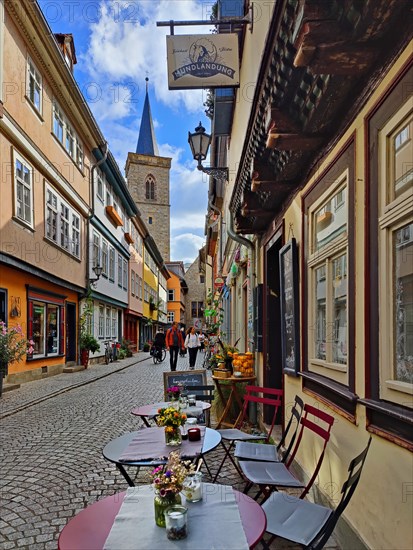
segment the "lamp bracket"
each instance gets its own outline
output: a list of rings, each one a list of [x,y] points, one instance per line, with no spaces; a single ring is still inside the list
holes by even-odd
[[[225,183],[226,180],[228,180],[228,168],[220,167],[204,167],[200,162],[198,165],[198,169],[210,176],[211,176],[217,180],[221,181]]]

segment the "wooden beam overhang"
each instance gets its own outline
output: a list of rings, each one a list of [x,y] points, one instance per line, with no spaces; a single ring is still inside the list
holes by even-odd
[[[261,233],[282,214],[292,197],[306,182],[317,165],[338,141],[345,130],[367,101],[398,53],[407,45],[412,37],[410,8],[406,9],[406,3],[395,0],[328,2],[322,0],[285,0],[276,3],[270,25],[267,42],[258,76],[234,189],[229,205],[235,216],[236,231],[243,234]],[[271,192],[261,211],[248,201],[243,210],[245,189],[254,192]],[[317,74],[320,69],[329,70],[324,74]],[[307,46],[316,49],[304,51]],[[269,218],[267,208],[272,211]]]

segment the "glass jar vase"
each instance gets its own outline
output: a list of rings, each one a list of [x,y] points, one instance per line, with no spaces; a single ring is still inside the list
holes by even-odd
[[[157,490],[154,499],[154,504],[155,522],[159,527],[166,528],[166,523],[165,514],[166,510],[172,506],[181,504],[181,495],[178,493],[171,493],[167,496],[161,497]]]
[[[172,427],[168,426],[166,427],[165,428],[165,442],[167,446],[177,446],[181,445],[182,441],[182,437],[181,432],[179,427]]]

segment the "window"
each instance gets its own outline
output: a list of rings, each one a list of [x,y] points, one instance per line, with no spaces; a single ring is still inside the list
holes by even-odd
[[[203,315],[203,302],[198,302],[195,301],[191,302],[191,317],[195,318],[204,316]]]
[[[304,239],[301,248],[304,259],[304,272],[302,278],[304,282],[304,301],[307,305],[305,318],[301,333],[304,340],[302,363],[303,386],[331,403],[349,418],[355,418],[357,398],[355,391],[355,216],[354,205],[355,175],[355,147],[353,139],[348,146],[336,159],[332,160],[329,168],[303,195],[303,207],[306,222],[304,226]]]
[[[94,231],[93,234],[93,241],[92,256],[93,266],[99,266],[100,264],[100,238],[99,234]]]
[[[105,334],[106,338],[111,338],[111,309],[110,307],[106,307],[106,314],[105,323],[106,327]]]
[[[57,207],[58,201],[58,197],[51,189],[47,189],[46,192],[46,237],[56,242],[57,242],[58,211]]]
[[[309,231],[312,236],[307,265],[311,291],[313,297],[309,323],[310,329],[308,337],[309,343],[308,350],[309,370],[328,376],[343,384],[347,384],[347,349],[348,345],[347,324],[347,240],[348,208],[347,193],[348,173],[346,170],[328,189],[310,208],[310,227]],[[332,209],[332,205],[341,204],[340,210]]]
[[[33,171],[31,166],[15,151],[15,216],[22,221],[31,227],[33,227]]]
[[[155,200],[155,179],[152,175],[148,175],[145,185],[145,198],[149,200]]]
[[[116,309],[112,309],[111,316],[112,335],[112,338],[116,339],[117,337],[117,311]]]
[[[57,139],[65,149],[69,155],[80,169],[83,170],[83,163],[84,159],[82,143],[72,127],[64,113],[56,101],[53,102],[53,133]]]
[[[148,219],[148,223],[151,224],[152,224],[153,219],[152,216],[149,216]]]
[[[142,299],[142,279],[141,277],[137,275],[136,277],[137,279],[137,294],[136,294],[139,299]]]
[[[61,203],[60,214],[60,246],[66,250],[69,250],[69,225],[70,221],[69,214],[69,208],[63,203]]]
[[[174,297],[175,293],[174,289],[169,289],[168,292],[168,301],[174,301],[175,299]]]
[[[99,305],[99,309],[98,326],[98,337],[100,338],[104,338],[105,336],[104,327],[105,329],[105,321],[104,323],[105,315],[104,305]]]
[[[36,359],[41,357],[56,356],[64,352],[63,324],[60,322],[63,320],[62,311],[64,302],[64,298],[49,295],[47,292],[39,292],[39,289],[28,289],[28,338],[33,340],[33,346],[34,350],[31,359]],[[40,295],[44,293],[44,298]]]
[[[29,56],[27,63],[27,87],[26,94],[29,99],[31,103],[40,114],[42,110],[42,79],[41,75],[37,69],[33,62]]]
[[[109,248],[109,279],[112,281],[116,280],[115,279],[115,250],[111,245]]]
[[[173,323],[175,319],[175,312],[171,311],[168,311],[167,314],[167,322],[169,323]]]
[[[395,443],[405,446],[411,446],[413,441],[412,420],[412,363],[413,333],[412,328],[413,276],[412,257],[413,249],[411,240],[413,219],[412,151],[411,147],[413,111],[411,100],[404,92],[411,85],[413,69],[411,63],[394,80],[395,84],[376,108],[371,110],[366,138],[366,151],[370,152],[367,160],[369,168],[367,213],[369,224],[365,281],[367,296],[366,319],[370,320],[367,326],[369,344],[366,356],[366,397],[359,400],[367,409],[367,429]]]
[[[80,257],[80,217],[76,214],[72,213],[72,252],[76,257]]]
[[[105,186],[104,181],[104,177],[102,173],[98,168],[96,171],[96,192],[97,196],[102,203],[104,202],[104,192]]]
[[[71,254],[79,258],[80,256],[80,216],[56,193],[54,189],[47,185],[46,190],[45,236],[49,239],[62,248]]]
[[[205,277],[204,275],[200,275],[200,284],[204,284],[205,282]]]
[[[131,295],[134,296],[135,296],[135,273],[132,269],[131,274]]]
[[[149,288],[147,283],[144,283],[144,300],[145,302],[149,302]]]
[[[127,260],[123,259],[123,280],[122,285],[124,290],[127,290],[128,288],[128,264]]]
[[[119,253],[118,255],[118,286],[121,287],[122,287],[123,269],[123,259],[121,255]]]
[[[104,240],[102,238],[102,261],[101,265],[102,269],[102,275],[106,277],[108,276],[108,243]]]
[[[413,390],[413,218],[411,206],[413,198],[413,149],[411,137],[413,126],[413,110],[407,101],[401,108],[387,123],[379,133],[379,163],[381,170],[379,181],[379,229],[378,233],[379,249],[379,308],[382,313],[379,317],[379,334],[387,334],[389,338],[381,339],[379,351],[380,357],[380,398],[403,405]]]

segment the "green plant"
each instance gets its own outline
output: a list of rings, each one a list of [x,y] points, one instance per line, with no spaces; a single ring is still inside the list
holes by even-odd
[[[205,309],[204,314],[206,318],[207,328],[207,332],[210,334],[214,334],[219,331],[224,319],[224,310],[221,306],[219,298],[215,298],[212,293],[212,291],[209,291],[206,301],[209,305],[207,309]]]
[[[150,347],[151,347],[149,343],[150,342],[145,342],[143,346],[143,351],[146,352],[150,351]]]
[[[122,351],[124,353],[124,357],[131,357],[133,354],[133,352],[131,348],[132,343],[124,338],[122,340],[120,351]]]
[[[127,354],[126,356],[126,351],[124,349],[120,348],[118,352],[118,359],[120,360],[126,358]]]
[[[33,340],[28,340],[24,337],[21,326],[17,325],[14,327],[8,328],[4,322],[0,321],[0,370],[1,368],[0,376],[7,374],[6,371],[8,364],[19,361],[26,353],[30,355],[34,350],[33,346],[34,344]]]
[[[85,350],[89,351],[93,353],[97,352],[100,348],[100,344],[98,340],[91,334],[87,332],[83,332],[80,337],[80,346],[81,350]]]

